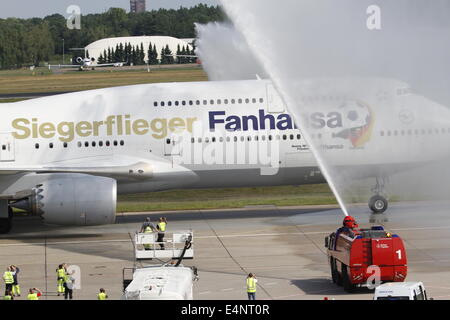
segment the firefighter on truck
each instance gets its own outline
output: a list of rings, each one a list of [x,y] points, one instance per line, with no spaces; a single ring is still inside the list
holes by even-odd
[[[343,221],[343,226],[325,238],[325,245],[327,252],[333,282],[342,287],[348,292],[353,292],[356,287],[371,284],[386,282],[404,282],[407,274],[407,261],[406,254],[403,242],[399,236],[385,231],[382,226],[374,226],[369,229],[360,229],[354,218],[350,216],[346,216]]]

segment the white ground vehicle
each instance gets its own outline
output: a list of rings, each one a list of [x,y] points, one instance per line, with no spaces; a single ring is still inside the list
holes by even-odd
[[[422,282],[405,282],[401,283],[395,282],[397,283],[386,283],[379,286],[375,289],[374,300],[428,300],[426,291]]]
[[[127,300],[193,300],[193,282],[195,279],[195,274],[191,268],[180,266],[177,267],[169,265],[162,266],[154,266],[137,269],[134,272],[132,280],[126,288],[122,299]]]

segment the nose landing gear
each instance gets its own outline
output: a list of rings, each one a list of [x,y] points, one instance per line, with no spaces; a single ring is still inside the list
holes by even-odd
[[[386,211],[388,207],[388,200],[383,196],[382,195],[385,188],[386,178],[376,178],[376,186],[371,190],[376,194],[370,198],[368,205],[372,212],[378,214],[382,213]]]

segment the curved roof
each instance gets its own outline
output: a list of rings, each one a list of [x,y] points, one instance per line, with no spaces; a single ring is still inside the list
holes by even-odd
[[[147,52],[150,44],[155,45],[158,53],[158,59],[160,59],[160,53],[162,48],[168,45],[171,50],[173,54],[176,54],[177,46],[180,45],[180,47],[187,46],[192,50],[192,47],[187,41],[167,36],[137,36],[133,37],[125,37],[107,38],[96,41],[92,43],[84,48],[89,52],[89,56],[98,59],[103,52],[108,50],[108,48],[115,49],[117,45],[130,43],[133,47],[143,44],[145,53],[145,58],[147,61]]]

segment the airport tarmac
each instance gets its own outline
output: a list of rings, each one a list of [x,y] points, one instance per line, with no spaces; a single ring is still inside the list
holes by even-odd
[[[0,268],[13,263],[21,268],[19,278],[23,293],[30,287],[38,287],[47,293],[42,299],[63,299],[56,296],[56,266],[63,262],[81,267],[81,289],[74,292],[74,299],[95,299],[99,288],[104,286],[111,299],[120,299],[122,292],[122,268],[134,266],[132,236],[147,216],[154,218],[165,215],[168,220],[168,231],[190,229],[194,231],[195,259],[183,261],[186,266],[194,265],[198,268],[200,280],[194,284],[194,299],[246,299],[245,278],[247,273],[254,272],[259,280],[258,285],[257,299],[337,299],[372,299],[373,292],[363,288],[352,294],[348,294],[331,282],[323,238],[341,224],[343,213],[334,206],[309,207],[254,207],[232,210],[201,210],[180,212],[119,214],[115,225],[88,227],[57,227],[43,225],[39,218],[17,218],[11,234],[0,236]],[[450,299],[450,203],[411,203],[391,204],[385,225],[389,230],[400,235],[405,241],[409,263],[408,281],[423,281],[430,297],[437,299]],[[361,227],[369,226],[369,209],[364,206],[355,206],[349,210],[357,219]],[[25,293],[18,299],[25,299]]]

